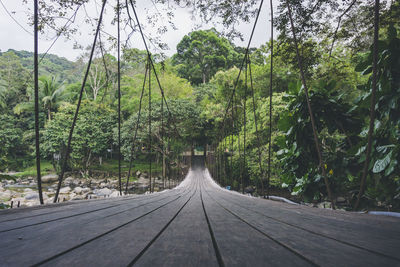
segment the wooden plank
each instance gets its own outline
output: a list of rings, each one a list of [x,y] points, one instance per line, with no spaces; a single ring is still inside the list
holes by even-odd
[[[318,265],[329,266],[336,266],[340,263],[351,266],[379,265],[390,266],[395,266],[400,263],[394,259],[381,255],[347,244],[339,242],[335,240],[288,225],[261,215],[248,208],[244,208],[234,204],[230,199],[223,199],[217,194],[213,194],[211,197],[232,213],[237,215],[261,231],[294,250],[300,254],[314,262]],[[324,226],[329,227],[329,224]]]
[[[231,208],[233,204],[243,209],[241,210],[248,210],[254,216],[259,215],[256,220],[263,221],[267,219],[290,226],[294,226],[300,231],[303,229],[308,231],[311,235],[314,233],[329,237],[333,240],[341,241],[342,245],[349,244],[395,258],[400,260],[400,256],[397,252],[400,248],[399,238],[400,234],[399,229],[400,223],[394,224],[393,218],[382,217],[378,222],[376,216],[364,214],[353,214],[358,219],[363,216],[363,223],[353,222],[351,214],[347,214],[344,218],[340,215],[344,212],[336,211],[331,211],[335,216],[328,217],[324,216],[318,216],[317,209],[307,207],[306,209],[302,208],[300,213],[298,209],[286,209],[283,203],[274,203],[274,205],[270,205],[272,201],[265,201],[258,199],[253,199],[230,193],[223,190],[213,188],[212,195],[225,200]]]
[[[226,266],[312,266],[313,264],[302,257],[266,236],[257,231],[246,224],[215,203],[207,194],[203,194],[203,199],[206,211],[210,219],[211,226],[224,262]]]
[[[15,263],[23,265],[35,263],[51,257],[64,251],[70,249],[120,226],[157,208],[180,197],[178,191],[177,194],[173,194],[168,198],[159,201],[149,202],[136,200],[130,207],[126,207],[126,212],[119,213],[121,210],[111,213],[107,210],[100,213],[93,213],[73,218],[60,220],[13,231],[0,233],[1,242],[0,251],[0,259],[8,264]],[[40,248],[41,253],[35,253]],[[20,258],[19,255],[26,255]]]
[[[127,266],[148,244],[176,213],[182,205],[184,205],[191,195],[187,194],[174,201],[151,213],[108,234],[94,240],[80,247],[63,254],[43,265],[47,266],[56,266],[60,265],[65,266]]]
[[[166,230],[152,245],[137,262],[137,266],[218,266],[217,260],[205,217],[202,209],[199,189],[188,204]]]

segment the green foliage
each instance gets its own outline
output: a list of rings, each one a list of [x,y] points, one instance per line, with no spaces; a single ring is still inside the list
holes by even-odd
[[[0,117],[1,126],[0,129],[0,171],[4,171],[11,167],[11,168],[16,167],[13,163],[17,158],[23,156],[27,151],[27,144],[23,137],[24,137],[23,130],[19,127],[15,126],[19,124],[19,120],[15,117],[10,115],[5,114],[1,114]]]
[[[164,103],[163,110],[161,114],[161,105],[160,100],[152,104],[151,116],[152,150],[160,153],[163,145],[164,149],[168,146],[168,150],[176,153],[181,152],[194,140],[200,140],[203,136],[202,131],[204,122],[200,116],[200,110],[198,106],[190,100],[184,99],[169,99],[168,105],[171,117]],[[122,126],[121,133],[122,144],[121,151],[125,160],[129,160],[132,143],[138,117],[138,113],[134,113]],[[147,151],[149,142],[149,131],[148,127],[149,113],[148,107],[144,107],[141,113],[136,143],[134,147],[137,157],[141,150]],[[163,133],[164,138],[160,139]],[[115,137],[118,135],[115,133]]]
[[[89,168],[96,157],[105,156],[107,149],[111,147],[112,141],[112,131],[116,121],[114,112],[108,108],[101,105],[92,103],[85,101],[82,104],[76,124],[71,144],[70,163],[70,167],[78,168],[83,174],[87,174]],[[43,133],[42,144],[42,151],[45,156],[52,159],[54,154],[64,155],[67,143],[69,131],[75,110],[74,105],[66,104],[60,108],[59,112],[55,115],[54,119],[48,122]]]
[[[400,176],[399,178],[400,169],[398,163],[400,160],[400,113],[399,111],[400,103],[400,40],[397,36],[397,32],[393,25],[390,25],[388,29],[388,35],[386,39],[379,42],[378,72],[377,83],[376,104],[375,109],[376,115],[374,133],[374,140],[370,166],[369,169],[370,180],[368,178],[367,197],[388,203],[397,203],[400,207]],[[359,98],[356,107],[360,113],[366,112],[370,99],[372,84],[371,68],[372,52],[369,52],[364,59],[357,66],[357,70],[370,77],[363,89],[364,93]],[[366,136],[358,145],[361,150],[365,150],[366,142]],[[364,163],[366,157],[360,157],[359,162]],[[366,126],[360,134],[363,135],[366,130]]]
[[[278,125],[280,130],[286,133],[278,141],[281,150],[278,152],[278,156],[282,163],[283,177],[283,182],[296,194],[300,193],[308,199],[319,199],[320,192],[325,193],[324,182],[320,174],[318,167],[319,163],[314,141],[314,139],[305,96],[300,83],[292,84],[289,88],[289,92],[283,99],[288,102],[287,110],[282,114]],[[330,183],[334,184],[333,190],[341,190],[341,186],[345,185],[347,175],[346,171],[350,165],[346,156],[346,151],[358,139],[355,133],[361,124],[356,115],[350,111],[351,107],[333,90],[335,87],[334,81],[327,82],[320,81],[319,86],[310,92],[310,100],[318,133],[322,143],[323,154]]]
[[[231,68],[238,59],[239,54],[234,49],[232,44],[227,39],[220,37],[218,32],[214,29],[209,30],[201,30],[192,32],[184,37],[177,46],[177,54],[174,55],[172,63],[177,66],[178,73],[183,77],[187,79],[194,84],[207,83],[218,70]]]

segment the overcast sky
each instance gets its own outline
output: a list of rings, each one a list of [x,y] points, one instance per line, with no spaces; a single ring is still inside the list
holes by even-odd
[[[28,24],[28,15],[30,6],[22,3],[22,0],[0,0],[0,37],[1,35],[0,50],[3,52],[9,49],[33,51],[33,27]],[[67,40],[61,37],[52,48],[49,53],[65,57],[70,60],[74,60],[83,52],[72,48],[75,41],[84,46],[91,44],[93,40],[92,26],[84,23],[85,14],[85,10],[81,8],[78,13],[75,25],[79,25],[79,32],[73,36],[73,40]],[[176,52],[176,46],[184,35],[188,34],[200,21],[192,21],[189,10],[181,8],[176,8],[174,22],[179,30],[170,30],[161,36],[162,41],[168,44],[170,50],[164,51],[166,55],[170,56]],[[252,47],[258,47],[266,42],[270,36],[269,1],[264,1],[264,3],[253,39],[252,43]],[[104,31],[116,36],[116,26],[110,23],[113,17],[112,8],[116,1],[110,0],[106,6],[106,13],[103,20],[104,24]],[[146,25],[146,16],[147,12],[154,12],[155,8],[149,0],[137,0],[137,10],[140,22]],[[244,36],[245,41],[235,40],[236,45],[246,46],[248,41],[255,18],[252,18],[251,23],[243,23],[235,27],[242,32]],[[40,35],[39,48],[39,53],[44,53],[51,44],[56,33],[50,32],[45,35]],[[93,18],[98,16],[101,1],[97,0],[97,6],[94,0],[86,8],[86,12]],[[130,44],[133,47],[144,49],[142,42],[138,34],[134,34],[131,38]],[[157,28],[147,25],[144,33],[155,32]],[[7,13],[5,8],[10,12],[12,17],[16,19],[23,27],[19,26]],[[121,36],[121,40],[126,40],[127,36],[123,30]],[[214,25],[203,25],[202,28],[206,30]],[[217,30],[223,29],[217,25]],[[162,13],[162,6],[158,6]],[[107,36],[103,33],[103,40]],[[152,52],[158,52],[151,48]],[[34,1],[28,1],[30,4]],[[24,27],[28,32],[23,29]]]

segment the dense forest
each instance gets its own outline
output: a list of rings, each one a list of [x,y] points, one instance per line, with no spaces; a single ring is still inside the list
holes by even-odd
[[[279,33],[273,41],[274,51],[271,55],[272,40],[259,47],[250,47],[247,59],[245,47],[236,46],[228,34],[213,29],[191,31],[181,39],[172,58],[157,53],[152,55],[157,75],[148,71],[148,52],[124,46],[121,57],[121,151],[125,177],[131,156],[137,163],[135,171],[151,157],[158,171],[165,157],[167,167],[180,168],[182,164],[180,155],[192,148],[204,149],[212,147],[225,163],[219,172],[218,183],[238,191],[254,186],[256,195],[261,195],[261,188],[266,186],[270,123],[269,108],[270,88],[272,88],[271,154],[271,192],[306,203],[319,203],[329,200],[325,184],[320,171],[309,114],[285,2],[281,1],[274,24]],[[304,1],[292,1],[300,55],[309,89],[309,97],[321,146],[327,178],[336,201],[349,210],[353,207],[359,191],[367,144],[372,84],[374,5],[368,2],[346,1],[338,7],[334,1]],[[361,200],[361,209],[400,210],[400,30],[400,6],[398,0],[381,3],[378,51],[376,104],[372,147],[365,192]],[[93,175],[110,157],[115,159],[118,144],[117,117],[117,58],[98,43],[84,91],[83,99],[73,138],[68,166],[69,170],[86,179]],[[0,54],[0,171],[4,173],[21,172],[34,166],[34,114],[32,78],[33,53],[11,49]],[[51,54],[46,55],[40,63],[39,73],[40,129],[41,157],[48,170],[43,173],[59,172],[87,61],[87,51],[75,63]],[[168,103],[168,108],[163,101],[158,81],[161,85]],[[329,15],[345,13],[338,21]],[[233,89],[236,95],[230,104]],[[271,57],[274,63],[271,71]]]

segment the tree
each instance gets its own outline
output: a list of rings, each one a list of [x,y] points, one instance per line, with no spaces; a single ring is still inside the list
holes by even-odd
[[[23,139],[23,131],[20,127],[16,127],[18,124],[18,119],[10,115],[5,114],[1,114],[0,117],[1,124],[0,131],[0,138],[1,142],[0,149],[0,171],[5,171],[11,162],[11,160],[17,160],[18,156],[22,156],[25,154],[27,145]]]
[[[27,99],[26,91],[29,83],[28,82],[29,73],[27,69],[21,64],[21,61],[17,55],[12,51],[7,51],[9,52],[2,53],[0,57],[0,93],[2,101],[2,106],[7,106],[11,110],[18,103],[22,101],[26,101]]]
[[[235,51],[232,44],[226,39],[220,36],[218,32],[214,29],[202,30],[192,32],[185,36],[182,39],[177,46],[177,54],[174,55],[172,63],[177,66],[178,74],[187,79],[194,84],[207,83],[218,70],[231,68],[236,61],[239,54]]]
[[[51,112],[55,110],[59,105],[61,100],[63,100],[63,95],[65,87],[64,84],[58,82],[57,78],[53,77],[47,77],[43,76],[39,78],[40,86],[41,91],[40,89],[41,100],[43,104],[44,107],[47,111],[48,120],[50,121],[51,119]]]
[[[83,101],[79,115],[76,123],[75,130],[72,141],[69,166],[78,168],[84,177],[89,174],[89,169],[95,158],[106,154],[106,149],[110,147],[112,143],[112,130],[115,125],[115,115],[113,111],[103,105],[91,103],[87,101]],[[53,158],[53,154],[57,154],[64,155],[67,144],[68,135],[67,134],[70,127],[75,110],[74,106],[70,104],[64,104],[56,114],[53,119],[46,124],[41,143],[43,152],[48,158]]]

